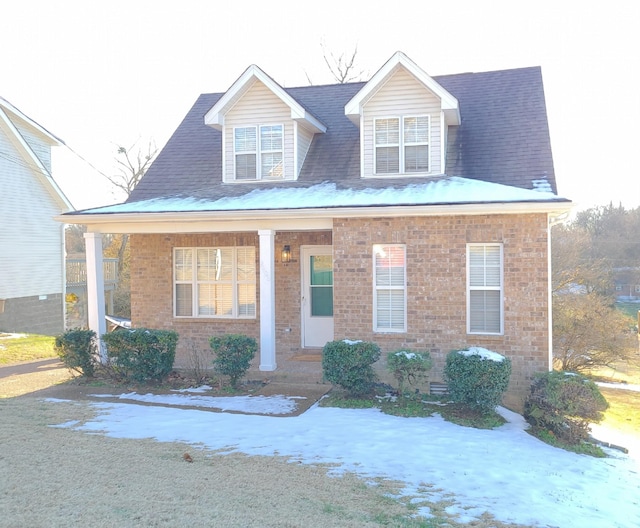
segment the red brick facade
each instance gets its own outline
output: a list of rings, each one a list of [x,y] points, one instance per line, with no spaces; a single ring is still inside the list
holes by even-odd
[[[514,408],[520,408],[535,372],[546,371],[549,365],[548,246],[547,214],[395,218],[334,219],[333,232],[279,232],[276,236],[276,356],[279,370],[285,370],[288,358],[300,352],[301,334],[300,245],[334,245],[334,314],[335,338],[372,340],[381,346],[383,354],[401,348],[429,351],[435,363],[429,378],[433,381],[441,380],[445,357],[450,350],[471,346],[482,346],[509,357],[514,367],[505,403]],[[213,233],[189,235],[141,234],[131,236],[132,318],[135,326],[173,329],[181,335],[176,366],[187,366],[188,347],[207,349],[209,336],[225,333],[243,333],[259,339],[259,319],[178,319],[173,317],[172,264],[173,247],[256,246],[256,268],[259,260],[257,233]],[[466,248],[468,243],[496,243],[504,244],[504,336],[467,335],[466,316]],[[373,244],[407,244],[407,332],[386,334],[373,332]],[[279,252],[284,244],[291,245],[292,263],[279,263]],[[384,373],[383,361],[378,367]]]

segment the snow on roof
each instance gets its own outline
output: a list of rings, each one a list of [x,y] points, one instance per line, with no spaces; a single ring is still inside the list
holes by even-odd
[[[261,210],[284,210],[314,208],[396,206],[477,203],[528,202],[539,202],[564,200],[548,190],[532,190],[458,177],[452,177],[401,186],[396,182],[390,182],[389,187],[377,188],[339,188],[335,183],[325,182],[306,187],[289,186],[280,188],[253,189],[245,195],[212,199],[206,199],[189,196],[165,197],[113,205],[83,211],[82,214],[127,213],[151,213],[174,212]]]

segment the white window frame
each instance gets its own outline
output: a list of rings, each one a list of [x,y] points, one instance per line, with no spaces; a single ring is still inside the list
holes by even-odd
[[[373,331],[379,333],[407,333],[407,257],[406,244],[374,244],[373,249],[372,261],[373,275]],[[385,252],[389,248],[402,249],[404,263],[402,284],[390,285],[378,284],[377,267],[376,265],[378,256]],[[383,291],[402,291],[403,297],[403,323],[402,327],[384,326],[380,325],[378,319],[378,302],[379,292]]]
[[[466,251],[466,269],[467,301],[467,334],[496,335],[504,335],[504,252],[502,243],[468,243]],[[472,329],[472,318],[471,291],[499,291],[499,329],[496,331],[488,331],[486,327],[482,330]],[[492,284],[472,285],[471,272],[471,250],[478,247],[485,248],[491,247],[494,248],[499,248],[499,285]]]
[[[431,155],[432,151],[431,144],[431,116],[427,114],[421,114],[417,115],[393,116],[375,118],[373,121],[373,174],[377,176],[418,175],[427,174],[431,172]],[[428,166],[426,171],[406,171],[406,148],[411,146],[426,146],[428,150],[427,162]],[[378,147],[383,148],[398,148],[398,172],[378,172],[377,167]],[[410,142],[406,140],[405,120],[410,119],[420,119],[427,118],[427,141],[423,142]],[[389,143],[377,143],[377,123],[381,121],[388,121],[391,120],[398,120],[398,129],[399,138],[397,143],[393,142]]]
[[[256,319],[257,309],[256,268],[255,259],[256,249],[252,246],[242,246],[236,247],[221,246],[217,247],[176,247],[173,251],[173,314],[174,318],[185,319]],[[231,269],[232,273],[231,279],[223,281],[209,280],[199,280],[197,273],[197,250],[219,250],[230,250],[232,255]],[[231,284],[231,314],[199,314],[199,286],[205,284]],[[253,249],[253,278],[242,280],[238,278],[238,254],[240,250],[246,251],[248,249]],[[191,285],[191,315],[177,315],[177,288],[178,284]],[[178,280],[176,263],[178,251],[192,251],[191,274],[189,279]],[[252,314],[240,314],[239,297],[238,288],[244,285],[248,285],[254,289],[253,303],[254,309]]]
[[[261,180],[274,181],[285,179],[284,153],[285,137],[285,124],[277,123],[275,124],[266,124],[243,126],[234,127],[232,136],[234,153],[233,158],[233,179],[240,182]],[[237,155],[253,154],[256,158],[256,174],[255,178],[237,178]],[[236,142],[236,130],[251,129],[255,130],[256,138],[256,146],[255,150],[238,150]],[[281,176],[275,177],[270,177],[263,174],[262,166],[263,158],[270,154],[281,154],[281,169],[280,167]],[[263,145],[262,134],[267,129],[278,127],[281,129],[281,149],[270,149]]]

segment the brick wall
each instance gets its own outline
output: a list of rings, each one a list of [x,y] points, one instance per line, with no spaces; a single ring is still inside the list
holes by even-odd
[[[516,409],[521,406],[534,374],[548,369],[548,316],[547,219],[544,215],[489,215],[485,216],[353,219],[335,219],[333,232],[280,232],[275,239],[276,320],[276,361],[280,364],[300,350],[301,278],[300,245],[334,245],[334,310],[335,338],[373,340],[381,346],[383,354],[401,348],[429,351],[434,359],[431,381],[441,380],[446,354],[452,350],[472,346],[482,346],[505,355],[513,361],[513,374],[505,403]],[[133,235],[131,269],[132,318],[134,325],[177,330],[180,336],[176,365],[188,368],[191,347],[209,352],[209,336],[227,333],[243,333],[259,339],[259,290],[258,295],[258,316],[252,320],[214,319],[175,319],[172,313],[172,251],[174,247],[255,246],[257,263],[259,259],[259,241],[256,233],[224,233],[188,235]],[[504,248],[505,333],[501,336],[466,335],[466,243],[500,242]],[[372,245],[380,243],[407,244],[407,286],[408,332],[400,334],[373,333]],[[292,263],[279,263],[281,249],[286,243],[292,247]],[[380,373],[385,375],[384,362],[380,362]],[[257,357],[252,368],[256,369],[259,362]]]
[[[498,215],[455,217],[424,217],[420,218],[335,219],[333,232],[334,270],[335,338],[373,340],[381,346],[384,358],[388,352],[401,348],[429,351],[435,363],[429,377],[433,381],[441,381],[446,355],[452,350],[472,346],[482,346],[505,355],[512,360],[513,372],[505,403],[514,408],[520,408],[529,389],[534,373],[548,369],[548,316],[547,219],[545,215]],[[482,243],[499,242],[504,246],[504,336],[467,335],[466,326],[466,243]],[[373,333],[372,245],[380,243],[398,243],[407,245],[407,333]],[[381,374],[385,375],[383,362],[380,366]]]

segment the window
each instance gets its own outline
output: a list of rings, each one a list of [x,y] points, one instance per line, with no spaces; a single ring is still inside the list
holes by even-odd
[[[254,318],[256,314],[256,272],[254,247],[225,247],[221,248],[175,248],[174,253],[174,313],[175,317],[207,317]]]
[[[429,116],[419,116],[413,117],[408,116],[400,118],[375,119],[375,174],[390,174],[421,173],[429,171]]]
[[[469,333],[491,334],[499,334],[503,332],[502,328],[503,308],[502,304],[503,294],[503,273],[502,244],[467,244],[467,289],[468,293],[467,314],[467,325]]]
[[[406,245],[374,245],[373,252],[374,298],[373,303],[374,331],[381,332],[406,332]]]
[[[234,129],[235,175],[236,180],[275,179],[284,178],[283,163],[283,125],[270,125],[257,127],[242,127]]]

